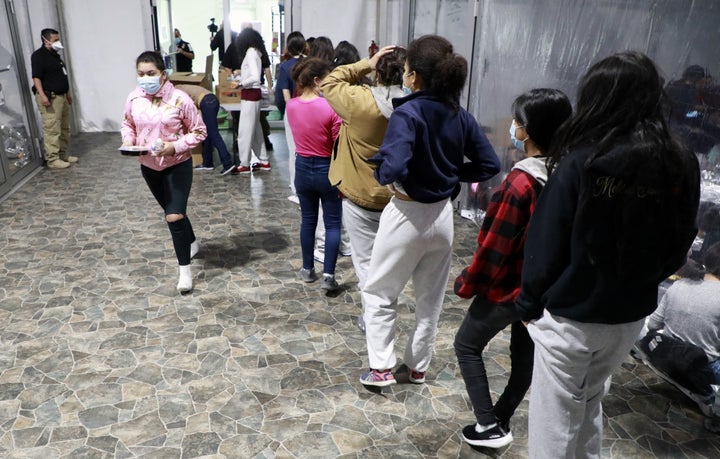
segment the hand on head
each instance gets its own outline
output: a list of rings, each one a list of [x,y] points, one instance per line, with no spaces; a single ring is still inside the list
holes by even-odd
[[[394,51],[397,46],[395,45],[389,45],[382,48],[369,59],[369,63],[372,70],[376,70],[377,63],[381,57]]]

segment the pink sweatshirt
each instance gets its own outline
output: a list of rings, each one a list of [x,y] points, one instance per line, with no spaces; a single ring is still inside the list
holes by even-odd
[[[140,164],[155,170],[161,170],[185,161],[191,157],[191,150],[205,139],[207,134],[205,124],[192,99],[185,93],[174,88],[171,82],[166,81],[156,95],[150,96],[138,87],[131,92],[127,99],[121,129],[122,143],[127,144],[147,146],[149,150],[158,137],[166,142],[173,142],[175,150],[174,156],[157,157],[150,154],[139,156]]]
[[[342,120],[333,110],[323,96],[310,100],[303,100],[298,96],[289,100],[286,105],[286,116],[291,129],[296,146],[296,153],[302,156],[310,157],[314,156],[325,157],[331,157],[333,145],[339,133]]]

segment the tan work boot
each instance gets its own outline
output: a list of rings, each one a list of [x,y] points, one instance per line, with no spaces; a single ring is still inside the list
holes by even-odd
[[[65,157],[61,157],[62,160],[71,164],[77,163],[79,160],[79,158],[75,156],[69,155]]]
[[[64,169],[70,167],[70,163],[62,160],[60,159],[56,159],[58,160],[51,161],[47,163],[47,167],[50,169]]]

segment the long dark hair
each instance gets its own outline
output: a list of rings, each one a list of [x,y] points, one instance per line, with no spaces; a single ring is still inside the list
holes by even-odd
[[[591,160],[606,153],[622,138],[632,137],[649,148],[656,148],[660,151],[677,151],[680,147],[671,138],[662,111],[663,90],[659,74],[652,60],[642,53],[634,51],[627,51],[612,55],[592,65],[579,82],[575,115],[557,132],[556,141],[550,152],[552,169],[572,148],[593,145],[596,151]]]
[[[588,154],[583,167],[575,221],[592,264],[599,266],[626,282],[659,282],[684,261],[676,248],[690,246],[690,226],[696,217],[699,194],[699,171],[696,157],[672,139],[662,113],[662,84],[657,70],[651,59],[639,52],[628,51],[612,55],[591,66],[580,82],[576,112],[559,130],[551,147],[552,166],[577,150]],[[673,217],[666,215],[670,209]]]
[[[359,61],[361,58],[357,48],[354,45],[347,41],[343,40],[344,41],[339,42],[334,51],[334,57],[332,62],[333,68],[343,65],[354,63]]]
[[[238,64],[241,65],[249,48],[255,48],[261,55],[261,60],[263,55],[267,55],[263,37],[256,31],[250,27],[245,27],[237,36],[234,43],[237,51],[238,59]]]
[[[452,44],[446,39],[437,35],[425,35],[409,43],[407,54],[407,62],[409,70],[416,72],[421,76],[426,91],[432,95],[459,108],[459,98],[466,80],[468,67],[466,59],[459,55],[454,53]]]
[[[523,125],[527,134],[540,151],[545,155],[557,130],[572,114],[572,106],[566,94],[559,90],[547,88],[537,88],[523,93],[514,100],[512,107],[513,116],[519,125]]]
[[[302,33],[298,31],[293,31],[287,36],[286,47],[282,57],[283,62],[284,61],[294,56],[297,56],[305,53],[306,47],[307,46],[306,41]]]
[[[314,57],[319,58],[325,60],[330,63],[334,58],[334,49],[332,41],[327,37],[321,36],[314,39],[310,45],[310,50],[307,57]]]

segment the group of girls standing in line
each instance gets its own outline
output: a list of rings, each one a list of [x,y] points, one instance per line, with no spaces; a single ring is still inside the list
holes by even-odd
[[[474,300],[455,338],[455,349],[477,421],[463,429],[462,436],[470,445],[500,447],[512,442],[509,421],[530,385],[529,445],[531,457],[599,457],[602,437],[602,399],[609,387],[610,377],[627,355],[645,319],[656,307],[657,284],[681,266],[696,232],[695,221],[699,198],[699,170],[696,158],[671,138],[662,111],[662,83],[653,61],[639,52],[622,52],[595,63],[580,81],[575,114],[562,91],[536,88],[521,95],[513,102],[510,139],[529,156],[516,164],[493,195],[472,263],[456,280],[456,294]],[[407,49],[386,46],[372,58],[334,68],[322,58],[303,58],[301,49],[293,49],[295,62],[289,70],[298,97],[284,99],[288,123],[296,144],[295,183],[301,208],[302,280],[316,281],[311,248],[321,205],[327,234],[322,287],[336,290],[335,270],[342,218],[349,230],[353,261],[359,279],[370,370],[360,376],[362,385],[383,387],[395,384],[395,328],[397,298],[411,278],[415,289],[415,320],[403,356],[410,383],[424,384],[432,355],[452,258],[453,228],[452,199],[458,194],[461,182],[484,182],[500,172],[500,162],[475,119],[458,104],[467,76],[467,63],[445,38],[429,34],[412,41]],[[189,150],[205,138],[205,128],[191,99],[168,82],[161,56],[148,51],[137,58],[138,87],[128,97],[121,131],[124,145],[154,145],[153,154],[140,156],[142,174],[166,216],[180,267],[179,292],[193,289],[189,263],[197,244],[185,209],[193,175]],[[492,403],[481,353],[491,338],[511,324],[511,377],[499,401]],[[375,87],[356,84],[375,70]]]

